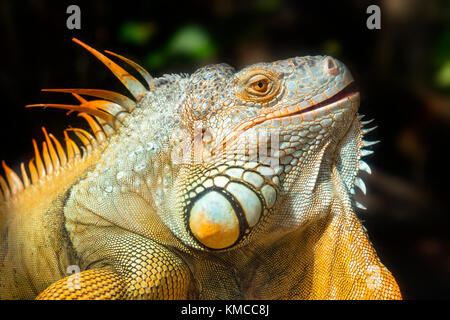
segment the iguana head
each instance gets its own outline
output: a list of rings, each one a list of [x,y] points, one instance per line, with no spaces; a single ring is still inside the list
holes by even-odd
[[[360,125],[357,115],[360,94],[353,89],[353,79],[349,71],[339,60],[326,56],[309,57],[300,57],[268,63],[255,64],[237,72],[230,66],[223,64],[209,66],[199,69],[188,78],[185,98],[183,102],[181,120],[184,134],[177,133],[173,159],[180,169],[173,185],[172,200],[176,205],[172,207],[173,221],[182,240],[191,246],[207,250],[228,249],[239,247],[250,241],[273,233],[281,235],[298,228],[317,217],[330,204],[333,194],[332,170],[337,170],[348,191],[352,189],[355,180],[362,143]]]

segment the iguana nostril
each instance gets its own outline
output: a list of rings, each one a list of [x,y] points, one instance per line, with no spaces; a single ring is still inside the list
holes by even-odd
[[[331,74],[334,75],[336,75],[338,72],[338,67],[334,59],[330,57],[329,57],[325,60],[326,66],[326,71]]]

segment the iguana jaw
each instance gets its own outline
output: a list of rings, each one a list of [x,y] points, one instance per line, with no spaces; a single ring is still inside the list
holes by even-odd
[[[280,119],[288,117],[292,118],[297,117],[306,120],[315,115],[319,117],[323,115],[332,113],[340,109],[344,109],[350,105],[353,109],[357,110],[359,106],[359,92],[353,90],[354,87],[353,82],[331,97],[312,105],[302,108],[300,103],[282,110],[278,110],[272,113],[265,115],[266,119],[262,122],[273,119]]]
[[[359,95],[359,92],[356,91],[354,82],[352,82],[343,89],[334,95],[318,103],[311,106],[302,108],[298,111],[293,113],[289,113],[288,116],[291,116],[307,112],[324,108],[329,108],[339,107],[343,102],[344,104],[347,98],[354,99],[356,95]]]

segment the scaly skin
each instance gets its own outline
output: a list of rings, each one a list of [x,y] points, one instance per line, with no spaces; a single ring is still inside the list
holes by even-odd
[[[371,144],[362,139],[364,130],[358,114],[359,94],[351,90],[352,76],[342,63],[330,57],[300,57],[269,63],[255,64],[237,72],[226,64],[203,67],[190,76],[169,75],[155,80],[133,62],[116,55],[136,68],[150,85],[148,89],[102,54],[75,40],[103,61],[126,86],[136,100],[98,90],[68,89],[80,101],[80,105],[40,105],[77,111],[88,120],[93,132],[75,131],[85,148],[82,152],[70,137],[66,136],[67,152],[58,147],[58,141],[47,135],[40,160],[39,150],[21,179],[4,164],[6,180],[1,179],[0,229],[0,297],[4,299],[263,299],[400,299],[401,294],[393,277],[380,261],[354,211],[353,187],[365,188],[357,174],[360,169],[371,171],[360,158],[371,152],[362,148]],[[77,265],[82,273],[67,277],[67,267]],[[87,101],[81,95],[97,96],[106,100]]]

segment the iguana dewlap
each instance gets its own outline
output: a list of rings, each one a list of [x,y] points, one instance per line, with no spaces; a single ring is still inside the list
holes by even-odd
[[[352,199],[355,185],[365,192],[364,184],[357,174],[359,170],[371,171],[360,158],[372,152],[364,148],[372,143],[362,140],[365,130],[358,114],[359,93],[353,90],[351,73],[340,61],[327,56],[299,57],[268,63],[259,63],[237,71],[225,64],[207,66],[190,75],[167,75],[154,79],[141,67],[124,57],[108,52],[133,66],[146,82],[147,87],[101,53],[74,39],[108,66],[130,92],[134,99],[111,91],[82,89],[56,89],[52,91],[71,93],[80,103],[73,105],[47,104],[29,106],[55,107],[77,112],[87,120],[91,130],[69,129],[65,131],[65,149],[55,137],[45,131],[41,149],[33,139],[35,157],[21,167],[21,179],[3,162],[5,178],[0,177],[0,299],[256,299],[399,299],[401,295],[393,277],[380,261],[354,211],[356,204]],[[81,273],[69,276],[78,267]]]

